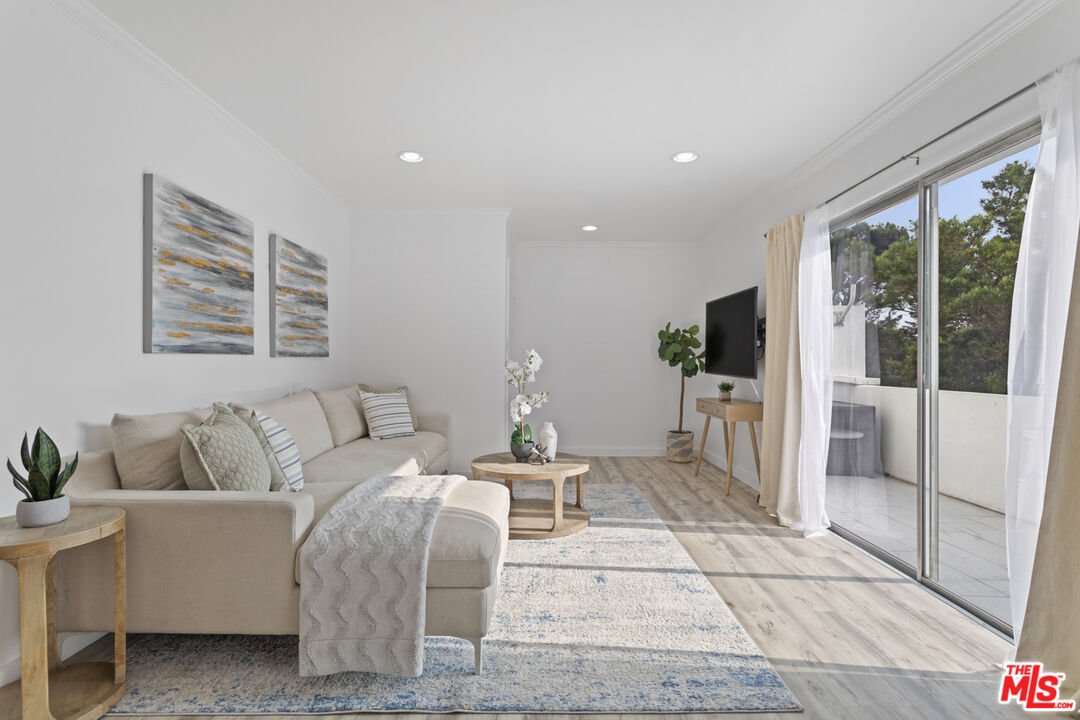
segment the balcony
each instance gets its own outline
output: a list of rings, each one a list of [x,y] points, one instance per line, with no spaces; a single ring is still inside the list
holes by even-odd
[[[939,583],[1007,623],[1011,623],[1006,555],[1004,510],[1005,482],[1006,396],[997,394],[939,391]],[[917,434],[917,391],[913,388],[880,386],[872,378],[836,377],[834,397],[838,404],[848,403],[873,417],[871,430],[833,432],[832,465],[848,474],[832,474],[828,477],[826,503],[830,520],[912,566],[917,564],[916,478],[918,457]],[[857,457],[874,447],[880,458],[862,462],[836,461],[836,453]],[[861,448],[850,448],[852,442],[862,443]]]

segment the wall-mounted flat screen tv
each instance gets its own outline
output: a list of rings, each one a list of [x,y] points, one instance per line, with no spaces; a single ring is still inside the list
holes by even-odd
[[[758,287],[751,288],[708,302],[706,306],[705,339],[705,351],[706,357],[705,372],[720,375],[747,378],[757,378],[757,337],[758,333],[757,304]]]

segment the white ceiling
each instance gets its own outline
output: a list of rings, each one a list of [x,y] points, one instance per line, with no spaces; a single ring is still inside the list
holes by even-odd
[[[859,0],[676,1],[636,0],[382,0],[91,0],[100,9],[225,108],[354,208],[511,208],[514,239],[561,241],[699,241],[731,210],[749,201],[765,184],[787,174],[876,109],[1012,5],[1015,0],[906,0],[902,3]],[[670,154],[685,149],[697,151],[701,159],[685,166],[670,162]],[[396,159],[400,149],[419,149],[427,161],[412,166]],[[599,232],[582,233],[585,223],[598,224]]]

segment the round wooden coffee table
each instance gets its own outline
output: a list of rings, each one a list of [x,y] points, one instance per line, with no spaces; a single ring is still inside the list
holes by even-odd
[[[518,463],[510,452],[482,456],[472,460],[472,473],[475,480],[484,477],[502,479],[510,492],[509,537],[513,539],[541,539],[559,537],[577,533],[589,526],[590,514],[583,508],[583,475],[590,469],[587,458],[560,452],[554,461],[541,465],[537,463]],[[515,480],[546,480],[553,484],[553,500],[525,499],[514,499],[513,484]],[[576,505],[563,503],[563,485],[568,477],[577,477]]]

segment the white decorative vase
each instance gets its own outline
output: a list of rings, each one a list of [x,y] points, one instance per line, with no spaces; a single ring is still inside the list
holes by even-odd
[[[539,446],[545,448],[545,454],[552,459],[555,459],[558,438],[558,434],[555,429],[552,422],[545,422],[543,425],[539,435]]]
[[[16,522],[21,526],[26,528],[47,526],[61,522],[68,517],[70,510],[70,500],[65,494],[57,498],[41,501],[32,502],[27,500],[21,500],[16,506]]]

